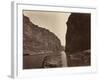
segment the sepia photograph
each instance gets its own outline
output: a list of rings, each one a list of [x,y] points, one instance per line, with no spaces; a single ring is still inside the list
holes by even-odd
[[[22,11],[23,33],[23,69],[37,69],[50,68],[54,68],[73,67],[78,67],[87,66],[91,66],[91,13],[73,12],[68,12],[54,11],[28,10],[24,10]]]
[[[96,72],[96,51],[95,42],[96,24],[96,10],[95,8],[87,7],[82,7],[71,5],[62,6],[56,5],[42,5],[27,3],[20,3],[14,2],[12,8],[12,57],[12,68],[11,73],[12,77],[32,77],[36,76],[41,77],[46,76],[50,77],[51,76],[72,74],[81,73],[87,73]]]

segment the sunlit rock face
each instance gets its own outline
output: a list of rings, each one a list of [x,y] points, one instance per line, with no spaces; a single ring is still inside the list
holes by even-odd
[[[67,23],[68,29],[67,27],[66,40],[66,46],[65,51],[68,57],[67,56],[68,60],[67,59],[68,63],[68,66],[85,66],[90,65],[90,49],[91,43],[90,45],[91,41],[91,37],[90,32],[91,34],[90,30],[91,32],[91,24],[90,26],[91,22],[91,15],[87,13],[72,13],[69,18]]]
[[[39,68],[43,67],[42,63],[44,60],[43,61],[44,57],[52,55],[57,55],[61,56],[60,53],[63,49],[63,46],[62,48],[61,43],[57,36],[55,34],[44,28],[39,27],[39,26],[34,24],[31,22],[30,21],[28,17],[24,16],[23,17],[23,56],[24,54],[23,63],[23,67],[24,69],[35,68]],[[61,67],[59,66],[58,66],[56,67]]]

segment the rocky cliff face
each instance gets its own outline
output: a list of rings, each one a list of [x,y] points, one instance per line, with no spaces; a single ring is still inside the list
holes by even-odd
[[[92,15],[88,14],[83,13],[85,14],[79,13],[72,13],[69,18],[67,24],[68,27],[66,35],[66,46],[65,50],[68,57],[68,66],[83,66],[90,65],[90,50],[91,42],[90,38],[91,40],[91,34],[90,36],[91,30],[90,32],[91,28],[91,24],[90,26],[91,22],[91,16]]]
[[[39,27],[39,26],[34,24],[30,21],[28,17],[24,16],[23,17],[23,52],[24,56],[27,55],[25,56],[34,55],[36,56],[36,55],[42,55],[39,57],[37,56],[37,61],[38,59],[38,57],[40,62],[37,62],[40,64],[33,64],[35,63],[34,61],[36,60],[34,60],[35,58],[32,59],[31,57],[31,59],[30,61],[27,61],[29,58],[24,57],[23,64],[25,69],[26,68],[34,68],[34,67],[36,68],[41,67],[42,61],[43,61],[41,57],[43,57],[44,54],[44,57],[50,55],[59,55],[63,48],[62,47],[60,41],[56,35],[48,30],[44,28]],[[31,61],[31,60],[33,60],[33,62]],[[33,63],[29,63],[31,62],[32,62]]]
[[[23,32],[24,36],[23,34],[24,42],[23,41],[24,45],[24,48],[25,50],[26,52],[23,53],[26,54],[34,54],[34,52],[44,51],[53,51],[58,52],[62,50],[62,47],[60,41],[55,34],[44,28],[39,27],[39,26],[34,24],[31,22],[30,21],[28,18],[29,17],[24,16],[23,23],[24,23],[23,26]],[[33,51],[33,53],[30,52],[26,53],[27,52],[26,49],[27,50]]]

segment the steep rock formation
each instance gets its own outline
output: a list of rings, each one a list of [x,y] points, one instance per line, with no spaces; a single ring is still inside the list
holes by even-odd
[[[91,22],[91,18],[90,20],[91,16],[90,18],[91,15],[86,13],[87,14],[83,13],[84,14],[80,13],[72,13],[69,18],[67,24],[68,27],[66,35],[66,46],[65,51],[68,57],[67,56],[68,60],[68,66],[85,66],[90,65],[90,53],[91,39],[90,41],[91,37],[90,33],[91,27],[90,29],[91,25],[90,26]]]
[[[23,63],[23,67],[24,69],[31,68],[38,68],[42,67],[42,62],[44,57],[50,55],[60,55],[60,53],[63,49],[61,45],[60,41],[55,34],[44,28],[39,27],[39,26],[34,24],[30,21],[28,17],[24,16],[23,17],[23,56],[24,54]],[[37,61],[37,65],[36,63]]]

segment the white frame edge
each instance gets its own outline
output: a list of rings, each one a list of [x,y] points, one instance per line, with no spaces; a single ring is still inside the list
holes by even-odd
[[[17,56],[18,56],[17,49],[17,42],[16,44],[17,40],[17,32],[16,27],[17,29],[17,22],[16,24],[17,19],[16,15],[17,13],[16,9],[17,7],[15,2],[11,2],[11,76],[12,78],[16,78],[18,75],[18,69]]]

